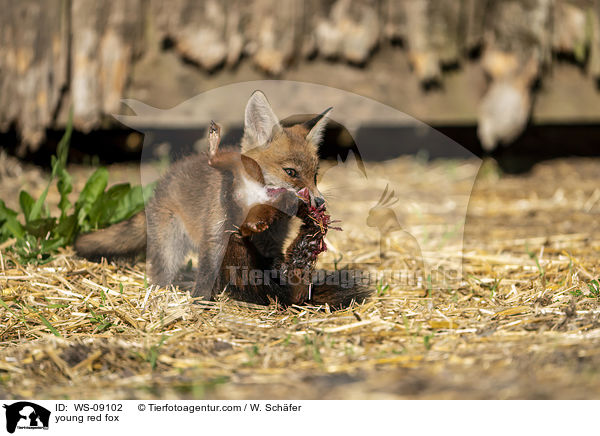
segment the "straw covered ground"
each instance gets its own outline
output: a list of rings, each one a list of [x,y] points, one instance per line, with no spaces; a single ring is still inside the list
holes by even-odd
[[[462,265],[462,275],[439,287],[437,282],[398,283],[384,279],[372,284],[375,294],[370,301],[335,313],[324,307],[307,306],[287,308],[250,306],[222,298],[215,302],[194,302],[182,288],[157,289],[145,283],[145,263],[96,264],[76,258],[70,248],[60,253],[54,261],[42,266],[19,265],[4,245],[0,252],[0,398],[209,398],[230,399],[253,398],[341,399],[400,398],[600,398],[600,298],[592,281],[600,277],[598,255],[600,248],[600,159],[565,159],[540,163],[524,176],[500,175],[493,164],[474,161],[437,161],[426,163],[408,157],[368,166],[370,178],[359,180],[354,172],[336,173],[335,180],[352,189],[352,196],[331,188],[333,218],[341,219],[344,232],[330,232],[330,250],[323,255],[322,263],[340,266],[352,258],[355,266],[373,272],[420,267],[414,260],[414,243],[430,267]],[[376,203],[388,182],[402,201],[394,205],[402,230],[386,236],[382,252],[378,250],[383,227],[365,225],[364,211]],[[0,196],[15,208],[18,189],[39,190],[45,175],[36,169],[4,159]],[[135,177],[136,170],[121,166],[110,169],[114,181]],[[72,169],[82,183],[90,169]],[[449,223],[465,223],[457,229]]]

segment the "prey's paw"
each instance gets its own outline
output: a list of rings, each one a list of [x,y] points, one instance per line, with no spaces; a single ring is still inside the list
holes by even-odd
[[[221,127],[212,120],[208,129],[208,138],[209,162],[216,154],[219,148],[221,136]]]
[[[260,233],[268,229],[269,225],[267,222],[260,220],[252,222],[244,222],[240,228],[240,231],[243,237],[246,237],[256,233]]]
[[[213,121],[211,121],[211,124],[209,128],[208,139],[211,144],[215,144],[216,145],[220,140],[220,127]]]

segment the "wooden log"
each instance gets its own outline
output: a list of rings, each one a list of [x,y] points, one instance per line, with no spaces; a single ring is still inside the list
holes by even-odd
[[[426,0],[403,0],[407,24],[407,47],[411,64],[416,75],[423,84],[440,81],[441,75],[441,67],[445,64],[453,64],[458,62],[461,56],[461,49],[462,45],[459,31],[460,19],[462,11],[460,2],[449,0],[441,0],[434,2]]]
[[[145,74],[138,69],[152,68],[152,59],[169,59],[162,64],[160,91],[188,86],[188,94],[198,89],[190,84],[178,84],[178,73],[188,68],[219,74],[220,69],[234,69],[244,57],[265,77],[282,75],[314,56],[363,66],[371,62],[377,47],[398,41],[391,50],[406,50],[412,70],[422,84],[443,82],[447,64],[462,67],[474,49],[481,49],[480,65],[489,77],[488,91],[503,82],[515,84],[526,107],[518,113],[530,113],[532,80],[549,72],[556,52],[576,60],[592,78],[600,78],[600,0],[258,0],[251,2],[240,0],[106,0],[98,3],[88,0],[0,0],[0,132],[15,126],[23,142],[21,150],[34,149],[44,140],[45,129],[64,126],[69,107],[73,106],[75,127],[86,132],[99,127],[120,109],[120,100],[135,77]],[[534,76],[527,67],[532,57],[538,60]],[[492,135],[497,143],[511,136]],[[390,80],[401,79],[396,72],[376,74],[390,74]],[[486,107],[493,107],[491,94],[487,94]],[[453,94],[441,86],[433,92]],[[149,83],[148,92],[155,88]]]
[[[270,75],[279,75],[291,64],[296,54],[301,52],[302,35],[300,35],[302,18],[302,2],[298,0],[262,0],[252,3],[249,11],[250,15],[248,25],[245,29],[248,41],[246,52],[252,59],[253,63],[260,69]]]
[[[231,66],[236,64],[241,57],[244,41],[240,26],[240,22],[243,6],[241,2],[234,0],[219,1],[211,0],[196,2],[179,0],[172,2],[152,0],[150,8],[151,12],[151,17],[158,32],[160,40],[167,38],[172,40],[175,49],[183,58],[196,64],[201,68],[207,71],[213,71],[224,65]]]
[[[60,107],[64,91],[68,84],[68,66],[69,2],[64,0],[50,0],[43,2],[32,0],[15,1],[1,0],[0,5],[0,90],[0,131],[5,131],[14,123],[21,135],[22,143],[19,152],[24,153],[28,147],[38,145],[45,138],[45,129],[53,124],[56,113]]]
[[[74,114],[74,126],[86,132],[99,125],[103,115],[115,113],[120,109],[120,99],[123,94],[130,72],[136,47],[141,44],[141,30],[139,17],[142,10],[142,0],[126,0],[98,2],[83,0],[72,0],[72,30],[74,37],[72,41],[71,52],[72,71],[70,96]]]
[[[327,16],[321,17],[314,29],[317,49],[322,56],[332,59],[341,59],[357,65],[362,65],[366,63],[380,39],[380,19],[378,13],[378,5],[375,1],[363,0],[359,1],[337,0],[331,8]]]
[[[588,27],[590,36],[589,47],[588,72],[590,75],[598,80],[600,79],[600,0],[593,0],[592,5],[586,9],[587,13],[587,19],[586,23]]]

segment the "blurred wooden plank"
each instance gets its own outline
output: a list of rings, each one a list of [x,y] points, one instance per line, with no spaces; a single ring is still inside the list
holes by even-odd
[[[162,108],[176,105],[202,91],[229,83],[270,78],[313,82],[361,94],[394,107],[430,124],[475,124],[484,95],[497,102],[489,92],[500,81],[508,81],[522,98],[519,121],[493,138],[509,140],[521,130],[531,104],[534,123],[600,122],[600,93],[596,82],[600,77],[600,0],[332,0],[327,2],[291,0],[258,0],[250,3],[239,0],[170,0],[107,0],[99,3],[86,0],[0,0],[0,132],[14,127],[23,141],[22,151],[36,148],[44,139],[45,129],[63,127],[71,104],[74,109],[76,128],[85,132],[114,125],[111,115],[121,110],[120,99],[126,95]],[[537,59],[536,75],[528,74],[528,59]],[[570,60],[568,65],[556,61],[556,53]],[[541,86],[531,90],[536,77]],[[479,50],[482,57],[470,56]]]
[[[6,131],[13,123],[17,123],[23,142],[22,152],[28,144],[37,145],[44,137],[44,130],[53,123],[55,113],[59,107],[64,89],[68,84],[68,64],[69,2],[65,0],[50,0],[43,2],[32,0],[15,1],[0,0],[0,72],[0,131]]]

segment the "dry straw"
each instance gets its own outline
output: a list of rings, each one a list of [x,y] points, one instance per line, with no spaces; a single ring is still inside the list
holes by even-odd
[[[404,221],[415,220],[414,233],[430,232],[429,242],[421,244],[422,255],[443,264],[448,259],[464,258],[462,279],[447,289],[428,289],[427,283],[413,286],[379,283],[371,301],[336,312],[326,307],[299,307],[255,306],[228,300],[225,294],[216,302],[195,301],[183,289],[150,287],[145,280],[145,264],[98,264],[80,260],[69,250],[60,253],[53,262],[43,266],[21,266],[4,246],[0,252],[0,396],[8,398],[509,398],[597,398],[600,394],[600,300],[587,285],[598,277],[599,225],[596,181],[597,161],[560,161],[543,164],[525,177],[480,175],[470,200],[463,250],[461,234],[444,237],[436,209],[435,183],[444,182],[461,198],[470,191],[469,177],[477,171],[476,162],[422,164],[406,158],[372,167],[378,176],[367,180],[364,190],[376,202],[384,179],[431,196],[431,210],[421,211],[419,219],[403,216]],[[361,222],[352,222],[354,203],[345,201],[344,232],[334,232],[323,261],[332,262],[341,254],[368,261],[379,242]],[[403,239],[390,240],[390,255],[375,266],[367,261],[359,266],[368,270],[404,268],[412,261]],[[567,172],[571,178],[556,176]]]

